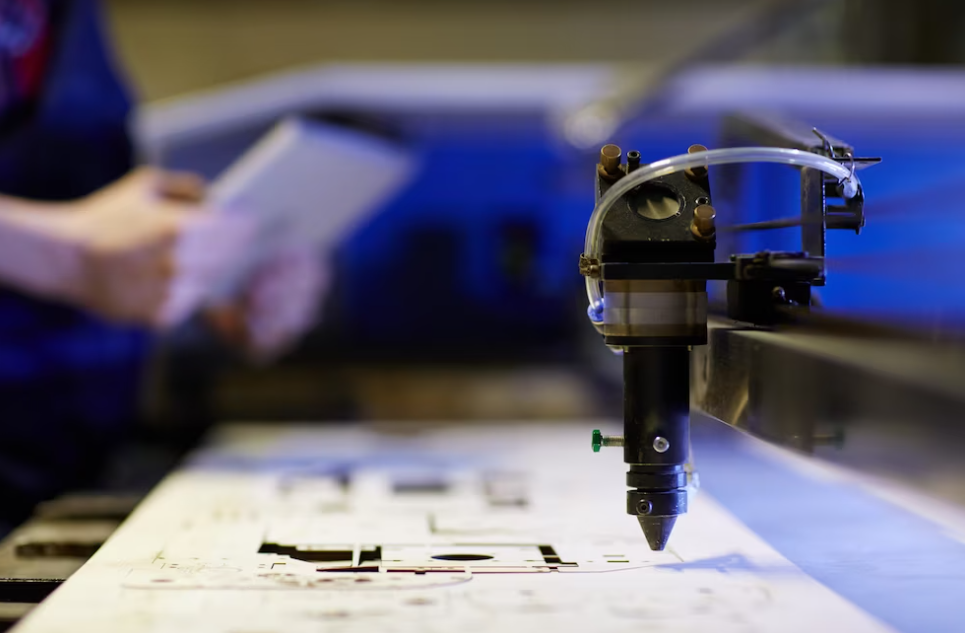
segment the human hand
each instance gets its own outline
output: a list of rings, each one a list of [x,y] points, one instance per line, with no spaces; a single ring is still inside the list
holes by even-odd
[[[289,350],[315,323],[321,300],[328,289],[330,281],[328,273],[315,249],[305,246],[294,246],[265,262],[253,274],[240,296],[232,303],[212,307],[205,312],[208,322],[222,338],[242,349],[255,361],[267,362]]]
[[[12,216],[20,237],[0,265],[7,278],[23,290],[73,304],[113,321],[158,327],[172,325],[189,315],[207,284],[232,261],[231,255],[247,243],[253,228],[223,214],[207,213],[203,203],[204,183],[194,175],[142,168],[88,197],[69,203],[48,205]]]

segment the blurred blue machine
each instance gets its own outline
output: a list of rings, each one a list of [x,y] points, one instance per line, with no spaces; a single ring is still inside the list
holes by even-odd
[[[622,76],[605,67],[521,67],[427,68],[333,67],[275,78],[156,106],[144,112],[139,129],[147,151],[169,167],[193,169],[213,178],[282,116],[295,113],[326,118],[398,139],[421,158],[422,168],[407,190],[364,226],[334,256],[339,289],[329,307],[324,347],[337,357],[341,341],[351,340],[351,357],[447,358],[530,357],[573,353],[569,342],[586,328],[580,317],[580,278],[573,273],[593,199],[585,166],[593,163],[595,150],[580,141],[594,122],[579,119],[588,104],[620,90]],[[693,142],[719,148],[722,118],[729,112],[775,111],[805,120],[885,161],[865,175],[868,223],[861,236],[836,231],[828,236],[828,286],[819,293],[823,306],[878,320],[955,328],[965,313],[965,287],[955,283],[955,270],[964,264],[957,245],[965,236],[965,220],[957,208],[957,182],[965,176],[965,159],[959,151],[965,95],[959,73],[699,67],[677,76],[664,87],[658,109],[627,121],[615,132],[618,143],[640,148],[643,163],[681,153]],[[794,170],[777,166],[747,168],[741,198],[718,212],[722,224],[755,222],[794,215],[800,183]],[[798,240],[799,228],[742,235],[739,250],[788,249]],[[920,221],[925,214],[942,218],[939,225]]]

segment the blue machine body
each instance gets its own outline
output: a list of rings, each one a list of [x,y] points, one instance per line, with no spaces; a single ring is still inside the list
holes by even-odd
[[[382,112],[376,117],[420,158],[422,167],[400,195],[362,225],[334,254],[337,287],[328,306],[326,324],[314,342],[348,357],[431,357],[508,359],[512,354],[567,354],[587,327],[582,282],[576,267],[593,201],[593,174],[597,151],[578,151],[558,140],[542,111],[490,112],[483,109],[477,112]],[[965,181],[965,155],[958,149],[965,134],[965,116],[923,116],[913,110],[894,115],[859,116],[852,107],[842,115],[828,108],[791,114],[852,144],[861,156],[881,156],[883,163],[860,173],[866,196],[867,225],[861,233],[830,231],[827,238],[828,284],[819,290],[820,302],[829,309],[860,317],[958,327],[965,315],[965,287],[958,274],[964,269],[965,214],[960,208],[958,183]],[[681,153],[695,142],[716,148],[722,112],[660,114],[632,124],[614,140],[627,149],[639,149],[644,163]],[[798,215],[800,195],[798,174],[792,167],[751,166],[738,204],[718,208],[720,223],[750,222]],[[165,163],[214,177],[272,124],[267,121],[166,149]],[[799,228],[748,234],[740,239],[740,252],[800,249]]]
[[[348,288],[345,307],[358,336],[390,345],[415,334],[425,344],[525,345],[556,342],[584,324],[583,283],[576,266],[593,201],[592,176],[595,154],[564,151],[536,124],[526,133],[512,133],[503,137],[474,134],[470,126],[420,138],[420,149],[428,166],[404,195],[357,232],[341,251]],[[822,306],[843,315],[916,326],[958,328],[965,316],[965,212],[956,201],[959,183],[965,183],[965,156],[950,137],[956,128],[941,124],[930,134],[896,134],[888,123],[821,116],[814,123],[851,143],[862,156],[881,156],[883,163],[862,171],[867,224],[860,234],[840,229],[827,234],[828,284],[817,290]],[[796,169],[772,165],[749,166],[739,204],[720,209],[723,223],[752,222],[792,216],[800,213],[800,182]],[[716,147],[719,119],[656,120],[636,126],[620,142],[626,148],[640,149],[646,162],[682,153],[694,142]],[[740,252],[800,249],[800,228],[748,233],[740,241]],[[386,328],[388,310],[396,327]],[[722,283],[714,295],[722,298]],[[718,252],[721,261],[731,253]]]

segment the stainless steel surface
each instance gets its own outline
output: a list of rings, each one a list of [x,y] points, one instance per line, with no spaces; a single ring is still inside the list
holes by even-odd
[[[708,345],[693,348],[692,404],[708,414],[761,438],[845,464],[856,469],[905,482],[923,491],[965,504],[965,462],[961,458],[961,448],[965,443],[965,351],[957,344],[904,339],[884,334],[859,336],[854,332],[828,332],[818,328],[772,331],[743,328],[733,323],[710,319]]]

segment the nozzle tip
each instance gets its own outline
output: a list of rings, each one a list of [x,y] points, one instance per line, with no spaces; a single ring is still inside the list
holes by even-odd
[[[663,551],[667,545],[677,518],[676,516],[638,516],[638,520],[648,544],[653,551]]]

